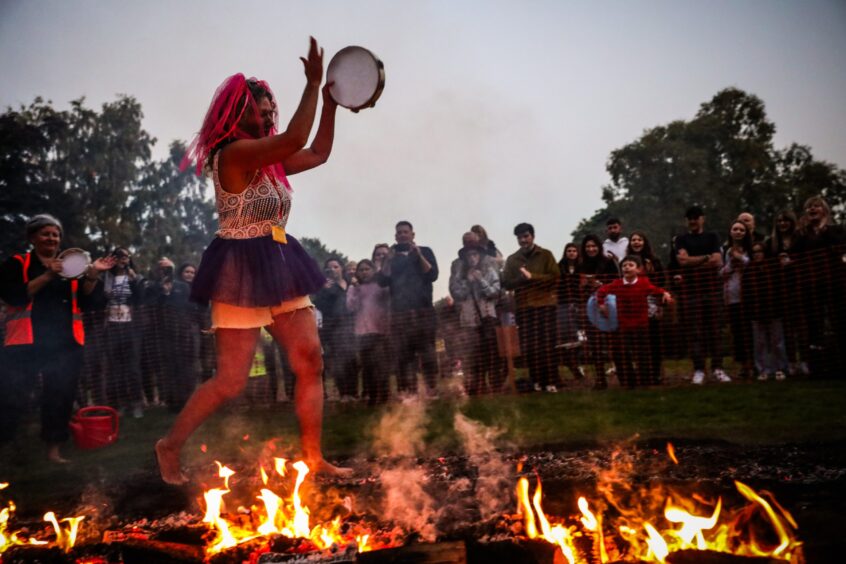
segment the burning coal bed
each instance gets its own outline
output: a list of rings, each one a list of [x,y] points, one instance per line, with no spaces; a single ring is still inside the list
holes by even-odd
[[[800,446],[744,449],[730,445],[637,444],[620,448],[559,449],[523,455],[496,452],[429,459],[403,457],[354,462],[358,477],[343,481],[313,480],[305,464],[279,458],[253,465],[215,465],[202,489],[192,492],[159,486],[151,475],[131,477],[136,487],[123,486],[124,500],[89,508],[70,518],[47,513],[42,521],[18,521],[11,498],[14,485],[0,484],[0,564],[24,562],[93,564],[120,563],[186,563],[190,562],[270,564],[288,562],[341,563],[566,563],[663,562],[671,563],[834,562],[827,557],[811,558],[788,506],[794,503],[802,510],[809,503],[790,488],[798,484],[843,484],[842,445],[831,449],[833,459],[809,455]],[[157,518],[117,519],[115,512],[137,513],[130,500],[141,494],[148,504],[170,505],[184,497],[186,509]],[[786,493],[787,504],[759,484]],[[843,493],[839,493],[829,506],[842,507]]]

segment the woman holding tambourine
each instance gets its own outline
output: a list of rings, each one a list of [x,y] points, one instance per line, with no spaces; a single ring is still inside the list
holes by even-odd
[[[323,401],[321,349],[313,307],[308,296],[317,292],[326,282],[324,275],[296,239],[285,230],[291,207],[291,189],[287,177],[320,166],[328,159],[333,146],[335,115],[339,102],[330,89],[335,86],[332,79],[321,89],[323,77],[323,52],[312,37],[308,55],[301,58],[305,70],[306,85],[297,108],[284,131],[277,132],[277,101],[266,82],[236,74],[226,79],[216,91],[199,133],[189,149],[189,158],[213,179],[220,227],[204,254],[192,286],[192,300],[210,303],[217,348],[217,373],[197,389],[184,407],[168,434],[155,445],[162,480],[171,484],[184,484],[188,478],[181,471],[180,455],[183,445],[196,429],[225,402],[239,395],[245,387],[260,332],[263,326],[285,350],[296,379],[294,405],[299,422],[303,457],[313,472],[337,475],[343,471],[325,460],[321,448]],[[312,145],[307,145],[321,91],[322,105],[319,124]]]
[[[58,447],[69,438],[68,425],[83,359],[84,334],[81,311],[87,304],[98,283],[100,273],[113,267],[114,258],[102,258],[90,263],[86,252],[73,248],[59,255],[62,232],[61,223],[53,216],[42,214],[33,217],[26,223],[26,235],[33,248],[30,252],[12,256],[0,266],[0,297],[7,305],[4,357],[4,372],[0,378],[0,444],[13,440],[29,394],[41,373],[43,382],[41,405],[41,437],[48,445],[48,458],[56,463],[66,462]]]

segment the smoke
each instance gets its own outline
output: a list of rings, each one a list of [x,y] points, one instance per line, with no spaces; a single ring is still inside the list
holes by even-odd
[[[437,516],[435,500],[426,490],[429,478],[424,468],[418,467],[413,457],[422,453],[425,447],[424,434],[428,420],[425,403],[415,397],[407,397],[387,411],[374,430],[374,448],[377,453],[388,458],[387,467],[381,472],[380,481],[384,493],[383,506],[384,516],[407,530],[417,531],[424,540],[434,541],[436,537],[435,521]]]
[[[390,457],[406,457],[418,455],[424,451],[425,445],[423,439],[428,421],[425,403],[414,396],[409,396],[386,412],[374,430],[374,448],[377,454]]]
[[[79,530],[78,541],[84,541],[97,542],[101,540],[102,532],[116,526],[118,520],[115,514],[112,500],[105,494],[102,481],[99,483],[86,485],[79,501],[72,514],[76,516],[81,516],[85,518]]]
[[[487,519],[499,514],[512,503],[510,496],[503,496],[503,492],[511,491],[514,471],[495,447],[501,431],[471,420],[456,409],[453,419],[453,426],[462,449],[467,456],[467,465],[470,470],[470,476],[443,476],[447,483],[433,480],[432,470],[417,464],[417,457],[425,452],[424,438],[429,418],[426,411],[426,403],[416,398],[407,398],[387,411],[374,430],[374,450],[384,458],[383,468],[380,474],[380,483],[383,494],[382,515],[407,531],[415,531],[424,541],[433,541],[451,526],[475,522],[478,518]]]
[[[417,532],[424,541],[434,542],[437,536],[437,532],[435,524],[438,517],[438,512],[435,507],[435,500],[426,490],[429,478],[424,468],[414,466],[412,461],[406,460],[395,467],[391,469],[384,470],[381,475],[382,486],[385,496],[383,502],[384,516],[406,530]]]
[[[480,423],[472,420],[459,412],[454,416],[454,426],[469,458],[469,463],[478,469],[478,476],[476,481],[475,494],[482,519],[487,519],[504,511],[514,501],[508,496],[502,496],[503,492],[509,492],[514,482],[514,469],[496,449],[495,444],[496,439],[502,434],[501,430],[487,427]]]

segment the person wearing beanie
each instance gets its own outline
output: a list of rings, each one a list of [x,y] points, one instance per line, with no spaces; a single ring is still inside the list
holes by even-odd
[[[14,439],[26,406],[28,397],[41,374],[43,385],[41,397],[41,438],[48,445],[47,458],[56,463],[66,462],[58,447],[69,438],[69,423],[83,358],[84,334],[81,312],[90,302],[92,294],[99,283],[100,273],[113,267],[114,258],[102,258],[93,262],[78,280],[63,277],[59,251],[63,233],[61,222],[50,214],[38,214],[25,224],[25,233],[32,247],[30,252],[13,255],[0,266],[0,297],[8,306],[4,344],[4,363],[6,370],[0,379],[0,445],[9,444]]]

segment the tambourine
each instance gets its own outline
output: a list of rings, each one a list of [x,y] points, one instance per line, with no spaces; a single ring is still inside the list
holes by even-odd
[[[69,248],[59,254],[57,258],[61,260],[62,265],[62,269],[59,275],[64,278],[71,279],[76,279],[83,276],[91,264],[90,254],[82,249],[76,248]]]
[[[368,107],[374,107],[382,92],[385,82],[384,64],[370,51],[360,46],[348,46],[337,53],[329,63],[327,71],[327,81],[333,83],[330,89],[330,94],[335,102],[355,112]]]
[[[602,315],[599,309],[599,305],[595,294],[588,299],[586,310],[589,321],[599,330],[605,332],[613,332],[617,330],[619,325],[617,312],[616,295],[612,294],[607,295],[605,299],[605,304],[608,310],[608,317]]]

